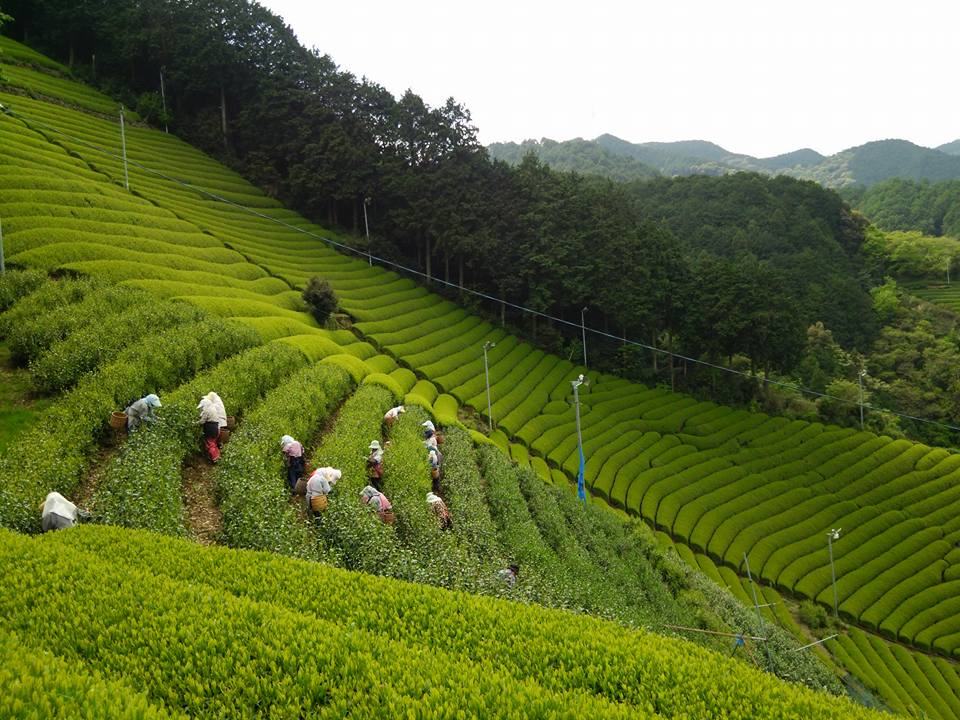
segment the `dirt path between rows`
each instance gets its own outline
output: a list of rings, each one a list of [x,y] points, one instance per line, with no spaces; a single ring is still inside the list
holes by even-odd
[[[213,476],[214,468],[201,456],[193,454],[185,458],[182,470],[182,493],[185,509],[185,517],[188,531],[191,538],[202,545],[209,545],[217,543],[222,531],[223,523],[222,514],[216,502]]]

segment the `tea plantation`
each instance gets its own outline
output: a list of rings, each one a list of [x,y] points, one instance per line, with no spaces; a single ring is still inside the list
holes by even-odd
[[[729,594],[661,552],[647,529],[592,503],[583,508],[565,488],[578,462],[569,381],[584,369],[533,348],[408,279],[334,250],[339,238],[292,213],[224,167],[168,134],[127,124],[130,192],[125,189],[114,103],[12,41],[4,40],[0,121],[0,215],[8,264],[42,273],[9,273],[0,290],[0,337],[40,391],[59,399],[0,456],[0,524],[25,533],[39,531],[37,504],[52,487],[69,496],[87,492],[98,522],[135,529],[87,528],[37,539],[4,531],[3,646],[16,692],[4,698],[5,716],[43,712],[42,706],[84,691],[104,716],[326,715],[501,715],[747,717],[869,717],[870,712],[772,677],[708,649],[639,631],[691,624],[769,637],[770,656],[756,663],[785,678],[836,692],[840,685],[825,665],[773,622],[761,625]],[[905,441],[733,410],[600,374],[582,392],[583,429],[591,494],[663,530],[698,567],[743,595],[737,574],[745,552],[767,598],[776,591],[832,604],[825,531],[842,525],[845,534],[834,545],[841,613],[856,629],[827,645],[837,661],[893,710],[956,718],[960,697],[953,658],[960,656],[960,492],[958,455]],[[196,451],[195,401],[214,388],[240,422],[212,476],[225,545],[279,553],[287,558],[211,549],[141,531],[188,537],[181,468]],[[321,523],[308,522],[286,492],[277,441],[284,432],[302,439],[311,461],[343,468],[344,476]],[[447,427],[443,491],[456,520],[454,532],[442,532],[422,499],[432,485],[418,431],[427,416]],[[353,499],[364,484],[365,448],[372,437],[391,440],[383,486],[398,513],[396,526],[385,525]],[[155,426],[104,452],[104,418],[146,392],[160,392],[165,405]],[[330,280],[354,331],[321,329],[307,312],[298,290],[315,274]],[[482,344],[497,342],[489,356],[493,419],[499,429],[488,438],[460,427],[460,405],[486,410]],[[382,412],[399,401],[412,410],[383,437]],[[516,588],[506,589],[496,572],[512,560],[524,568]],[[57,677],[58,693],[41,701],[33,689],[38,677]],[[432,588],[427,585],[551,606],[551,610]],[[51,638],[49,617],[75,618]],[[800,633],[783,610],[767,618]],[[911,646],[889,645],[877,633]]]

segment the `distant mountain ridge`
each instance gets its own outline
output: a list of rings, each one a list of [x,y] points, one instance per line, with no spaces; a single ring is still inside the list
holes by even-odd
[[[518,163],[527,152],[534,152],[544,162],[559,169],[602,175],[620,180],[649,178],[659,174],[670,176],[703,174],[718,175],[741,171],[751,171],[766,174],[785,174],[818,182],[828,187],[869,186],[893,177],[934,182],[960,178],[960,140],[931,149],[904,140],[890,139],[871,142],[826,157],[808,147],[765,159],[731,152],[712,142],[700,140],[665,142],[631,143],[608,133],[591,140],[577,139],[561,142],[544,138],[539,141],[527,140],[522,143],[494,143],[487,147],[491,157],[513,163]]]

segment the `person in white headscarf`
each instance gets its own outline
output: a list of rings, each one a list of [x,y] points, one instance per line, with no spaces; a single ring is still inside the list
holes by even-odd
[[[394,423],[400,414],[406,412],[404,405],[399,405],[388,410],[384,416],[384,422],[389,427]]]
[[[366,505],[375,509],[382,521],[388,524],[392,524],[393,520],[392,505],[385,495],[376,488],[369,485],[363,488],[360,495],[361,502]]]
[[[155,409],[162,407],[159,397],[155,394],[148,394],[148,395],[134,402],[125,409],[127,431],[131,432],[139,427],[142,421],[151,423],[155,422],[156,418]]]
[[[453,526],[452,516],[443,499],[433,492],[428,492],[426,496],[426,500],[431,510],[437,515],[440,525],[441,530],[450,530]]]
[[[332,467],[322,467],[317,469],[311,474],[306,486],[306,498],[308,505],[313,512],[319,512],[327,507],[327,496],[331,493],[334,486],[342,476],[342,471]]]
[[[286,462],[287,480],[291,494],[295,494],[297,482],[305,472],[305,468],[303,454],[303,448],[300,442],[296,441],[291,435],[283,435],[280,442],[281,446],[281,450]]]
[[[50,492],[41,505],[42,531],[45,532],[73,527],[78,522],[79,512],[78,507],[57,492]]]
[[[215,464],[219,462],[220,456],[219,443],[221,428],[226,426],[226,418],[222,402],[216,393],[211,392],[201,398],[197,408],[200,412],[199,421],[203,429],[204,447],[211,462]],[[221,426],[221,416],[224,422]]]

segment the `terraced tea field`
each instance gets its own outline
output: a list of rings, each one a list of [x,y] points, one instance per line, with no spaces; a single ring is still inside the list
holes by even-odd
[[[534,348],[404,277],[337,252],[320,238],[340,239],[290,212],[230,171],[169,134],[128,125],[130,193],[124,190],[118,125],[101,116],[111,101],[61,77],[4,65],[8,87],[0,99],[12,112],[0,116],[0,208],[9,263],[117,282],[132,293],[129,306],[104,326],[104,337],[127,338],[147,320],[137,313],[136,291],[198,309],[198,316],[168,314],[170,324],[147,355],[118,341],[106,362],[91,349],[72,375],[49,379],[66,393],[56,407],[59,432],[29,436],[41,450],[11,449],[1,502],[5,526],[35,530],[34,496],[52,481],[69,490],[83,482],[102,417],[146,385],[170,391],[169,418],[185,417],[201,388],[216,385],[253,424],[236,436],[236,447],[256,450],[225,459],[217,474],[219,500],[231,508],[223,530],[232,544],[310,557],[328,557],[359,570],[376,564],[362,548],[410,548],[428,539],[443,546],[450,565],[408,557],[382,572],[408,578],[412,566],[429,582],[451,577],[452,567],[473,567],[453,584],[473,590],[490,574],[474,550],[487,530],[496,528],[510,554],[521,553],[539,570],[537,591],[557,605],[600,610],[612,603],[599,576],[572,591],[560,590],[565,579],[587,571],[586,555],[564,535],[550,541],[519,528],[550,527],[561,508],[509,520],[509,494],[472,529],[471,544],[438,534],[415,495],[430,486],[426,468],[406,460],[392,480],[406,519],[394,531],[351,511],[318,534],[306,530],[277,486],[254,481],[280,472],[265,440],[288,425],[313,430],[351,393],[366,399],[367,413],[342,410],[370,434],[388,404],[401,400],[454,427],[461,404],[486,411],[482,344],[496,342],[489,356],[493,419],[499,429],[488,439],[545,481],[562,483],[577,470],[577,449],[569,381],[584,370]],[[593,375],[581,396],[587,476],[593,494],[655,525],[718,563],[718,573],[739,568],[745,552],[756,575],[785,592],[832,604],[825,530],[841,525],[845,532],[834,546],[841,613],[847,620],[945,657],[960,657],[960,492],[958,456],[938,448],[832,427],[737,411],[604,375]],[[125,445],[104,469],[110,479],[97,502],[112,523],[185,534],[179,467],[194,441],[173,424]],[[297,290],[314,274],[329,279],[358,332],[320,330],[306,312]],[[359,462],[363,447],[332,435],[315,449],[346,464]],[[297,406],[283,382],[292,375],[316,390],[309,408]],[[64,330],[60,352],[79,357],[82,343]],[[203,356],[198,341],[218,332],[218,351]],[[35,83],[36,99],[8,91]],[[93,298],[76,317],[103,311]],[[269,524],[248,513],[252,496]],[[413,454],[413,440],[397,436],[397,447]],[[475,508],[477,496],[466,493],[456,502]],[[56,355],[32,358],[57,368]],[[864,665],[848,651],[852,669]],[[488,481],[497,464],[487,459]]]

